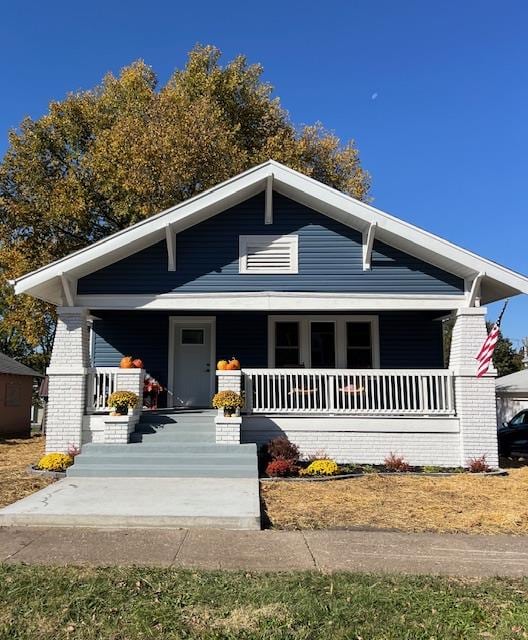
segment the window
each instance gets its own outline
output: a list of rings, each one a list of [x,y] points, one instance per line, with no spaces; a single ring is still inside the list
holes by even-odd
[[[312,322],[310,326],[311,352],[311,367],[316,368],[335,368],[336,364],[335,351],[335,322]]]
[[[372,359],[372,349],[371,326],[371,322],[346,322],[346,348],[347,352],[346,356],[347,364],[347,368],[352,369],[372,368],[373,364]]]
[[[204,345],[204,329],[199,329],[181,328],[181,345]]]
[[[333,314],[297,315],[269,315],[268,367],[302,367],[320,369],[370,369],[379,367],[379,330],[378,317],[374,315],[337,315]]]
[[[298,236],[294,235],[278,236],[267,235],[269,236],[239,236],[239,272],[246,274],[298,274]]]
[[[528,412],[524,411],[526,412],[521,412],[515,416],[514,417],[511,421],[510,424],[512,426],[524,426],[528,424]]]
[[[275,366],[279,368],[288,367],[298,367],[300,364],[300,334],[298,322],[277,322],[275,325]]]
[[[19,383],[6,383],[5,390],[5,407],[16,407],[20,406],[21,402],[21,387]]]

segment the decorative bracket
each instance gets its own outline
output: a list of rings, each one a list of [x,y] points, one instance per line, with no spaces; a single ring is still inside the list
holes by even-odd
[[[266,179],[265,196],[265,224],[268,225],[273,224],[273,174],[269,174]]]
[[[367,229],[363,232],[362,236],[363,264],[363,270],[371,270],[371,258],[374,239],[377,226],[377,222],[372,222]]]
[[[165,227],[168,265],[168,271],[176,271],[176,235],[170,224],[166,224]]]
[[[66,300],[67,306],[71,307],[75,307],[75,295],[74,291],[76,288],[72,281],[62,272],[60,272],[59,275],[61,282],[65,300]]]
[[[476,307],[480,306],[480,289],[482,280],[485,275],[485,272],[479,272],[475,277],[472,282],[471,287],[469,292],[467,306],[470,307],[476,306]]]

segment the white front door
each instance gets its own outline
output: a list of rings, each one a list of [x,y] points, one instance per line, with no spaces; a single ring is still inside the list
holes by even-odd
[[[173,388],[173,406],[198,407],[211,407],[211,369],[212,365],[211,358],[211,324],[206,322],[196,322],[177,322],[174,326],[174,365]]]

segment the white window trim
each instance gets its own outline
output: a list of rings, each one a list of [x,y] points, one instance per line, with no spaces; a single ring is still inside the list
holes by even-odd
[[[271,234],[267,235],[239,235],[239,274],[256,275],[279,274],[283,275],[298,274],[298,256],[299,242],[298,235],[274,235]],[[248,270],[247,265],[247,249],[248,241],[259,242],[273,241],[280,239],[290,239],[290,267],[288,270],[278,269],[269,269],[256,271]]]
[[[347,369],[346,328],[346,322],[370,322],[371,328],[372,366],[375,370],[380,367],[379,328],[379,317],[375,315],[269,315],[268,320],[268,368],[275,368],[275,326],[277,322],[299,322],[300,362],[304,364],[306,368],[311,368],[311,343],[310,339],[311,333],[310,328],[312,322],[334,322],[336,326],[336,369]]]

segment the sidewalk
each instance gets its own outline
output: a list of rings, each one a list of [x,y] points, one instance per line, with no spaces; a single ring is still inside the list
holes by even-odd
[[[479,536],[369,531],[237,531],[210,529],[113,529],[21,527],[0,527],[0,562],[63,565],[67,564],[100,566],[119,565],[156,566],[212,570],[283,571],[313,570],[323,572],[345,571],[360,572],[390,572],[440,574],[483,577],[490,576],[528,576],[528,541],[526,537],[506,536]]]

